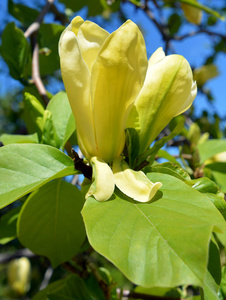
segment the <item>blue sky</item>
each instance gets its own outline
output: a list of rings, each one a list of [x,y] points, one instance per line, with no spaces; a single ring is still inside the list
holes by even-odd
[[[172,43],[175,53],[183,55],[193,67],[198,67],[202,65],[211,52],[211,44],[213,40],[204,34],[200,34],[194,37],[185,39],[181,42],[174,42]],[[143,31],[146,43],[148,57],[159,47],[164,47],[164,44],[159,33],[156,28],[148,18],[145,13],[140,10],[135,10],[134,6],[130,4],[123,4],[122,8],[127,18],[129,18],[138,24]],[[211,80],[206,84],[206,88],[210,88],[215,98],[214,106],[216,111],[220,117],[226,116],[226,53],[218,55],[216,62],[220,75],[216,78]],[[18,82],[9,77],[8,68],[1,58],[0,60],[0,95],[12,90],[20,86]],[[90,20],[95,21],[106,28],[105,29],[111,32],[117,29],[121,24],[119,18],[114,14],[111,22],[102,21],[104,20],[99,17],[90,18]],[[7,12],[7,0],[0,0],[0,31],[2,31],[6,23],[13,21],[15,21]],[[209,105],[204,96],[199,94],[194,103],[198,114],[204,109],[211,110],[213,113],[213,107]],[[211,30],[225,34],[226,34],[226,22],[221,21],[216,24],[218,25],[212,27]],[[39,8],[46,4],[44,0],[35,1],[17,0],[16,3],[28,3],[28,5],[34,7],[38,4]],[[183,27],[181,33],[190,32],[188,31],[197,29],[195,25],[188,24]],[[86,18],[86,8],[79,12],[82,17]],[[222,4],[224,0],[214,0],[215,6]],[[51,22],[53,17],[47,16],[44,22]],[[166,17],[170,14],[170,10],[165,10],[164,13]],[[60,9],[63,9],[63,5],[56,2]],[[50,89],[54,92],[57,90],[50,85]],[[199,2],[205,3],[210,3],[213,1],[200,1]],[[204,19],[209,16],[204,12]]]

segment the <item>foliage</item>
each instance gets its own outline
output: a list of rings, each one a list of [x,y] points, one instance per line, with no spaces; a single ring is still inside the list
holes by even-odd
[[[73,113],[66,94],[63,90],[58,51],[58,41],[65,27],[74,16],[81,13],[98,23],[109,26],[116,17],[120,24],[130,17],[126,9],[135,9],[136,15],[140,11],[149,18],[144,29],[147,33],[152,22],[156,27],[168,53],[174,53],[174,44],[202,33],[212,39],[211,49],[202,66],[192,66],[199,89],[198,93],[206,97],[207,103],[212,103],[216,100],[207,86],[210,80],[219,75],[216,63],[217,58],[226,52],[226,35],[217,31],[217,25],[223,20],[226,9],[225,2],[218,6],[207,1],[181,0],[142,1],[138,0],[108,0],[82,1],[62,0],[53,4],[49,0],[44,7],[34,3],[32,7],[25,1],[8,0],[8,14],[14,19],[6,24],[2,34],[0,52],[9,70],[10,76],[21,84],[17,90],[1,96],[0,121],[0,178],[0,240],[1,248],[0,295],[2,299],[32,299],[36,300],[57,299],[101,300],[106,299],[154,299],[155,295],[163,298],[217,300],[226,298],[225,246],[226,242],[226,204],[224,199],[226,191],[226,145],[224,123],[217,114],[205,110],[199,116],[193,107],[182,117],[176,116],[161,132],[148,149],[143,150],[139,139],[140,127],[127,128],[125,134],[126,138],[123,153],[125,160],[124,171],[130,168],[137,178],[145,176],[153,182],[161,184],[150,202],[143,203],[135,200],[117,185],[111,198],[105,202],[98,202],[88,191],[102,187],[104,181],[97,181],[101,167],[94,160],[88,161],[71,152],[72,148],[78,150],[77,131]],[[197,13],[199,21],[193,22],[189,15],[192,11]],[[26,257],[26,269],[20,261],[14,258]],[[166,122],[167,108],[162,117],[162,123]],[[156,108],[160,115],[164,107]],[[102,169],[104,176],[110,171]],[[153,121],[152,128],[159,121]],[[188,25],[189,21],[198,25]],[[112,171],[116,168],[113,162]],[[91,175],[93,165],[93,180]]]

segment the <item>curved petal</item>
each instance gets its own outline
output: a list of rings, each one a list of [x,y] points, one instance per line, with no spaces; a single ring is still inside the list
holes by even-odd
[[[68,30],[64,34],[61,40],[60,47],[60,60],[62,76],[67,94],[70,102],[75,119],[77,128],[78,129],[77,133],[79,137],[79,143],[84,155],[89,159],[95,151],[96,147],[94,136],[93,123],[92,112],[90,98],[90,73],[88,69],[86,64],[82,58],[77,39],[74,33]]]
[[[165,58],[165,54],[162,48],[163,47],[159,47],[151,56],[148,63],[149,68],[150,66],[155,64],[159,62],[160,61]]]
[[[142,171],[135,171],[129,168],[126,162],[120,156],[114,160],[113,165],[113,171],[115,183],[116,185],[123,193],[137,201],[142,202],[147,202],[151,200],[155,195],[159,188],[161,188],[162,184],[161,182],[152,183],[146,176]]]
[[[90,187],[85,197],[88,198],[88,197],[93,195],[98,201],[105,201],[109,199],[112,195],[114,191],[115,184],[114,183],[114,177],[111,169],[107,163],[101,159],[97,157],[92,157],[90,161],[91,164],[93,169],[93,182]]]
[[[94,62],[100,49],[100,48],[106,39],[109,35],[109,33],[94,23],[89,21],[85,21],[80,27],[77,34],[77,37],[80,48],[83,58],[87,65],[90,71],[91,71]]]
[[[65,29],[62,33],[60,37],[58,49],[59,54],[60,56],[60,51],[63,35],[64,37],[65,32],[70,31],[71,31],[76,35],[77,35],[79,28],[84,22],[84,21],[80,16],[76,16],[71,22]]]
[[[98,156],[102,158],[107,162],[111,162],[116,157],[120,155],[123,149],[125,141],[125,134],[124,132],[126,121],[131,105],[135,100],[143,84],[147,67],[146,49],[143,37],[139,29],[133,22],[129,20],[107,38],[101,48],[97,58],[93,66],[91,78],[91,94],[92,100],[96,142],[98,146]]]
[[[191,68],[190,68],[189,64],[185,58],[179,55],[169,55],[155,64],[150,60],[144,84],[136,100],[132,113],[129,118],[127,126],[135,127],[139,131],[140,139],[140,152],[144,151],[171,120],[175,116],[187,110],[191,105],[196,95],[197,90],[196,85],[193,81]]]

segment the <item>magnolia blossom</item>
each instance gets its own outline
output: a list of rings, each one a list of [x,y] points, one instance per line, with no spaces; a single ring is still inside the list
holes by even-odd
[[[179,55],[165,56],[161,47],[147,60],[145,43],[142,35],[136,24],[129,20],[123,24],[120,28],[111,34],[90,21],[86,21],[76,16],[62,34],[59,43],[59,50],[62,76],[67,94],[69,99],[76,122],[79,147],[93,168],[93,181],[86,197],[93,195],[98,201],[104,201],[110,198],[114,191],[115,185],[124,193],[137,201],[146,202],[152,199],[162,184],[149,181],[143,172],[131,170],[124,160],[122,154],[125,143],[125,128],[135,128],[139,135],[140,147],[140,153],[146,150],[150,144],[170,121],[175,116],[182,113],[190,107],[196,95],[197,89],[193,80],[191,68],[185,58]]]

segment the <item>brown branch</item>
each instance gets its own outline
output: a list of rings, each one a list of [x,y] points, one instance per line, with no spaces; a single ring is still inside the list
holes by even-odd
[[[35,85],[45,104],[47,107],[47,105],[49,101],[45,87],[42,81],[40,76],[39,63],[39,46],[38,44],[36,35],[33,34],[32,37],[32,41],[34,46],[32,58],[32,79]]]
[[[23,35],[27,38],[39,30],[39,29],[44,17],[51,7],[54,1],[55,0],[47,0],[47,4],[45,5],[37,18],[28,28]]]
[[[197,31],[193,31],[188,33],[181,36],[171,36],[170,38],[171,40],[180,41],[186,38],[195,36],[195,35],[204,33],[209,35],[212,36],[216,36],[220,37],[225,40],[226,40],[226,35],[224,35],[218,32],[215,32],[209,31],[205,29],[201,29]]]

